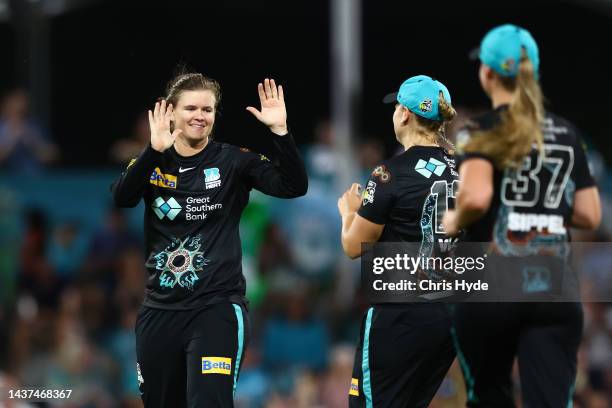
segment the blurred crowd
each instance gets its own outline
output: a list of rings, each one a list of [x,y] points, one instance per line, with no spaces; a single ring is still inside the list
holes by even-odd
[[[58,217],[55,208],[63,205],[61,196],[48,198],[49,204],[32,203],[18,189],[0,184],[0,390],[25,388],[72,389],[70,400],[55,400],[45,406],[62,407],[141,407],[136,368],[134,324],[143,296],[145,275],[140,221],[142,208],[125,212],[109,205],[92,228],[77,217]],[[237,407],[346,407],[355,348],[363,315],[367,305],[359,289],[360,263],[343,257],[339,240],[340,223],[335,204],[343,186],[338,185],[337,163],[339,153],[333,148],[333,128],[323,120],[316,129],[314,142],[301,148],[309,175],[310,187],[306,197],[290,201],[276,200],[254,192],[242,219],[243,268],[248,284],[249,307],[253,322],[253,333],[242,368],[236,399]],[[0,121],[0,172],[26,178],[35,173],[44,180],[43,167],[60,159],[56,145],[27,115],[27,93],[16,90],[3,100]],[[609,408],[612,400],[612,306],[605,303],[584,303],[585,325],[576,386],[575,407]],[[133,137],[117,141],[109,150],[109,160],[121,166],[111,172],[118,176],[123,166],[149,141],[146,115],[136,119]],[[465,395],[461,371],[455,362],[431,406],[448,408],[464,406]],[[380,138],[365,138],[356,144],[355,155],[362,185],[373,167],[387,155]],[[593,285],[612,280],[604,275],[612,270],[610,253],[591,253]],[[611,242],[610,225],[604,225],[597,233],[577,235],[577,240]],[[62,175],[69,188],[78,192],[82,182]],[[4,400],[0,397],[0,406],[32,406]],[[592,160],[600,163],[599,180],[607,177],[600,157]],[[101,193],[110,202],[107,184],[100,184]],[[475,111],[461,108],[462,120]]]

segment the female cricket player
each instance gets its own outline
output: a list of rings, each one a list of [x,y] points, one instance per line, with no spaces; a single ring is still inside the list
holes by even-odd
[[[443,224],[446,232],[452,235],[464,228],[466,241],[485,242],[500,259],[514,262],[513,277],[523,280],[523,290],[531,293],[524,263],[527,256],[550,253],[569,241],[569,227],[596,228],[601,218],[599,196],[588,168],[582,141],[576,128],[565,120],[544,110],[542,92],[538,82],[539,62],[538,46],[529,31],[510,24],[494,28],[484,36],[479,49],[480,68],[479,73],[480,84],[492,103],[492,110],[472,122],[458,139],[461,185],[456,202],[456,210],[447,212]],[[464,373],[469,407],[514,407],[511,373],[514,357],[518,357],[523,407],[570,407],[576,371],[576,357],[583,325],[581,304],[574,302],[545,302],[535,303],[512,303],[460,303],[455,307],[454,326],[458,355]],[[541,277],[550,276],[549,280],[539,282],[539,291],[545,291],[549,281],[552,290],[556,275],[562,274],[562,267],[549,270]]]
[[[262,109],[247,107],[248,111],[269,128],[275,151],[270,160],[258,154],[211,139],[220,100],[220,88],[217,82],[198,73],[188,73],[176,77],[169,83],[166,97],[149,112],[151,142],[138,158],[132,161],[112,187],[114,202],[121,207],[135,207],[143,198],[145,205],[144,220],[147,280],[145,300],[136,322],[137,360],[138,381],[145,407],[232,407],[235,389],[249,334],[249,321],[245,306],[245,281],[241,268],[241,247],[238,228],[241,214],[247,204],[251,188],[276,197],[290,198],[304,195],[307,190],[307,176],[293,139],[288,132],[283,88],[269,78],[257,86]]]
[[[444,126],[456,115],[448,90],[442,83],[424,75],[408,78],[399,88],[399,92],[388,95],[383,101],[395,104],[393,123],[396,139],[406,148],[403,153],[384,162],[375,168],[360,199],[358,194],[359,184],[353,184],[337,202],[342,221],[341,239],[345,254],[352,258],[362,256],[362,242],[416,242],[425,245],[446,237],[439,227],[446,205],[453,206],[452,194],[446,194],[455,188],[458,175],[455,169],[455,161],[448,150],[442,147]],[[455,356],[450,335],[450,316],[445,305],[441,303],[383,303],[371,305],[363,319],[348,400],[350,407],[427,407],[443,379]]]

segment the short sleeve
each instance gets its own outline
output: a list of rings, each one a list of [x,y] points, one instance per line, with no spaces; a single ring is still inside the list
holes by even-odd
[[[492,158],[485,154],[478,152],[465,152],[464,147],[469,143],[471,136],[469,129],[465,128],[457,133],[456,140],[456,146],[457,150],[455,156],[457,163],[457,168],[460,168],[461,164],[465,161],[471,158],[478,158],[486,160],[490,162],[494,167],[495,164]]]
[[[373,171],[362,193],[362,202],[358,214],[362,217],[376,224],[383,225],[387,223],[390,211],[393,207],[395,200],[393,176],[388,168],[384,165],[379,165]]]

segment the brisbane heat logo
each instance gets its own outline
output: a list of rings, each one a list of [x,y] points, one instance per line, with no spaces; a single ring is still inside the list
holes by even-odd
[[[205,179],[205,185],[206,189],[210,189],[221,186],[221,179],[220,172],[218,168],[208,168],[203,171]]]
[[[429,99],[425,99],[420,103],[419,104],[419,109],[423,112],[430,112],[432,109],[432,101]]]

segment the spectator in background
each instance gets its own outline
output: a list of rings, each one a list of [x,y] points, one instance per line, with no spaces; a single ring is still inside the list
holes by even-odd
[[[333,134],[331,125],[327,120],[323,120],[316,125],[315,134],[315,141],[310,145],[304,147],[304,160],[309,178],[310,188],[309,194],[326,194],[327,192],[334,191],[336,179],[338,172],[338,158],[333,146]]]
[[[124,165],[132,159],[138,157],[150,141],[150,133],[147,112],[141,112],[138,116],[134,124],[132,132],[132,136],[117,140],[112,146],[109,153],[111,160],[115,163]]]
[[[330,366],[323,378],[321,389],[321,401],[323,405],[328,408],[335,408],[346,407],[346,397],[347,391],[350,387],[350,380],[352,373],[353,363],[354,347],[350,345],[336,345],[331,352],[330,361]]]
[[[58,149],[44,137],[44,132],[28,116],[28,97],[24,89],[17,89],[8,93],[4,98],[0,107],[0,169],[16,172],[20,174],[30,174],[39,172],[43,165],[56,161],[58,157]]]
[[[26,214],[25,225],[25,231],[23,237],[23,242],[19,256],[19,285],[21,289],[31,294],[36,300],[40,307],[48,307],[55,308],[59,294],[60,288],[60,283],[51,266],[46,256],[47,237],[47,218],[40,210],[31,210]]]
[[[132,248],[140,248],[140,239],[129,230],[123,210],[114,207],[110,207],[105,220],[98,230],[94,232],[89,249],[87,259],[84,265],[84,278],[96,280],[100,282],[104,282],[108,289],[113,289],[115,284],[114,280],[115,272],[118,268],[118,263],[123,252]]]
[[[63,284],[69,283],[77,273],[85,257],[88,243],[86,236],[76,222],[68,222],[58,226],[55,230],[51,239],[47,255],[50,262],[57,276]]]
[[[381,162],[384,158],[384,147],[380,140],[372,138],[368,138],[359,143],[357,154],[359,159],[360,169],[360,180],[367,181],[371,173],[371,169],[375,168],[377,164]]]
[[[314,317],[309,309],[309,293],[305,285],[297,283],[284,292],[285,296],[279,299],[280,310],[278,314],[269,320],[264,330],[262,348],[264,364],[266,368],[283,372],[291,367],[304,368],[319,371],[325,368],[327,364],[329,341],[329,336],[324,322]]]

